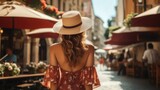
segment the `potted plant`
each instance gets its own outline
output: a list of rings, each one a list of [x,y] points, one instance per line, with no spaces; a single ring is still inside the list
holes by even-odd
[[[0,76],[3,76],[4,72],[4,65],[2,64],[0,64]]]
[[[33,74],[36,73],[36,64],[33,62],[32,62],[26,66],[26,68],[29,74]]]
[[[2,65],[3,67],[2,71],[3,69],[3,75],[6,76],[10,76],[19,75],[20,73],[20,67],[18,67],[16,63],[10,63],[6,62]]]
[[[135,13],[131,13],[129,14],[128,14],[126,19],[125,19],[123,23],[124,25],[125,26],[129,28],[131,27],[131,22],[132,18],[133,18],[137,15],[139,14]]]
[[[44,73],[47,68],[47,64],[41,61],[37,64],[37,72],[40,73]]]

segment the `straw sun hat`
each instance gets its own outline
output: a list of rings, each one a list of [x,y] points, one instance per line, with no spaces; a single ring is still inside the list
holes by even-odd
[[[71,35],[81,33],[87,30],[91,27],[92,24],[90,19],[86,17],[81,17],[80,13],[77,11],[67,11],[69,12],[65,12],[62,16],[62,19],[57,22],[53,27],[53,30],[58,33],[64,35]]]

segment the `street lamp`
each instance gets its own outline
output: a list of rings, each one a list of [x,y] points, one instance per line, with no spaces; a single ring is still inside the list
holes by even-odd
[[[143,1],[144,3],[144,0],[138,0],[138,9],[139,11],[137,12],[142,13],[144,9],[143,7],[144,7]]]
[[[138,3],[142,3],[142,0],[138,0]]]
[[[1,56],[2,51],[1,48],[1,38],[2,40],[1,36],[3,32],[3,29],[0,28],[0,58]]]
[[[145,12],[146,10],[146,0],[138,0],[138,3],[141,4],[142,4],[143,1],[143,8]]]

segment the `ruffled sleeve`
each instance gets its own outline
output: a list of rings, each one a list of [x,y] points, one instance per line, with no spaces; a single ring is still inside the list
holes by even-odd
[[[58,84],[59,82],[60,75],[59,71],[59,67],[58,66],[54,66],[50,65],[46,71],[44,77],[42,84],[44,86],[48,88],[50,88],[50,84],[51,82],[56,83]]]
[[[90,67],[85,67],[83,71],[82,72],[82,84],[85,85],[93,85],[93,88],[95,88],[99,86],[100,86],[100,82],[95,68],[94,66]]]

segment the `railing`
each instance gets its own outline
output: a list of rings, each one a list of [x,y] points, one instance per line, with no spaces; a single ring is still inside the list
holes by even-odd
[[[12,76],[0,77],[0,81],[3,80],[16,79],[21,78],[25,78],[38,77],[43,77],[44,75],[44,73],[40,73],[36,74],[23,74],[15,76]]]
[[[40,83],[43,79],[44,75],[44,73],[39,73],[37,74],[25,74],[14,76],[12,76],[0,77],[0,88],[3,88],[3,90],[20,90],[18,89],[19,87],[17,86],[23,86],[23,84],[27,85],[31,85],[36,87],[36,88],[40,88],[39,85],[40,87]],[[39,86],[38,87],[36,85],[38,82]],[[26,86],[28,89],[24,89],[27,90],[31,90]],[[33,89],[36,90],[43,90],[41,89]]]
[[[159,87],[160,85],[160,65],[156,65],[156,87]]]

